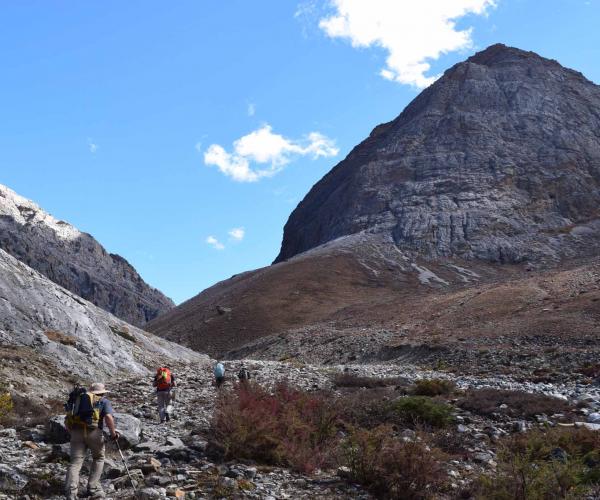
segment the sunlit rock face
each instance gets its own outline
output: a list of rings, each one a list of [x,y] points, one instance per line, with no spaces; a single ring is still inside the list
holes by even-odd
[[[82,232],[66,222],[55,219],[31,201],[0,185],[0,248],[44,275],[54,282],[135,326],[141,326],[172,308],[174,303],[159,291],[146,284],[133,267],[122,257],[107,252],[91,235]]]
[[[442,77],[423,92],[393,121],[379,126],[312,189],[291,215],[285,227],[281,252],[275,261],[281,261],[342,236],[366,231],[391,236],[399,249],[418,252],[423,258],[455,257],[501,263],[529,262],[539,265],[570,257],[597,254],[600,238],[600,88],[581,74],[535,54],[502,45],[494,45],[446,71]]]

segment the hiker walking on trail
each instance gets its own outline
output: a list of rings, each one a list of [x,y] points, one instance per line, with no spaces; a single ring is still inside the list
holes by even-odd
[[[220,388],[224,381],[225,375],[225,369],[224,365],[220,362],[217,362],[217,363],[214,368],[214,372],[216,387]]]
[[[80,473],[88,447],[91,452],[93,460],[90,471],[87,489],[89,498],[105,498],[100,482],[100,478],[104,468],[105,452],[105,440],[103,432],[104,423],[109,431],[112,440],[117,440],[119,435],[115,428],[112,405],[105,396],[108,392],[103,383],[93,383],[89,390],[77,385],[70,394],[68,401],[65,405],[66,415],[65,424],[71,435],[70,448],[70,463],[66,477],[65,492],[67,500],[77,500]]]
[[[238,380],[242,383],[246,383],[250,380],[251,376],[249,371],[245,366],[243,363],[238,373]]]
[[[170,420],[171,406],[171,401],[174,394],[172,391],[177,385],[175,379],[175,375],[171,373],[170,369],[167,366],[158,368],[153,382],[153,386],[156,387],[156,391],[160,423],[168,422]]]

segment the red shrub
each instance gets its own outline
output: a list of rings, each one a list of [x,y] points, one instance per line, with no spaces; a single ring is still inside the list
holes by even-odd
[[[213,437],[224,450],[225,458],[246,458],[269,464],[289,466],[303,472],[310,472],[329,463],[336,433],[338,417],[334,405],[323,395],[303,392],[290,387],[287,383],[279,383],[271,393],[255,383],[239,384],[233,391],[224,393],[219,400],[212,425]]]

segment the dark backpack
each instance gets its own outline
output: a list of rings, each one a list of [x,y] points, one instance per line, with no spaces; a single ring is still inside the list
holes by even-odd
[[[87,392],[85,388],[78,385],[70,392],[67,401],[64,406],[66,413],[65,425],[69,428],[76,426],[92,428],[98,427],[100,416],[99,402],[101,398]]]
[[[250,373],[246,368],[241,368],[239,372],[238,373],[238,379],[241,381],[246,381],[250,379],[251,378]]]

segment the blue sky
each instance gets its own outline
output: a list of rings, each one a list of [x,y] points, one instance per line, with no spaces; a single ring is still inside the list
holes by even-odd
[[[0,110],[0,181],[57,216],[94,235],[106,248],[127,258],[148,282],[180,302],[230,275],[269,264],[278,252],[285,220],[307,191],[378,124],[393,119],[436,74],[496,41],[535,51],[584,73],[591,81],[600,82],[600,0],[496,0],[421,0],[226,1],[15,1],[0,4]]]

